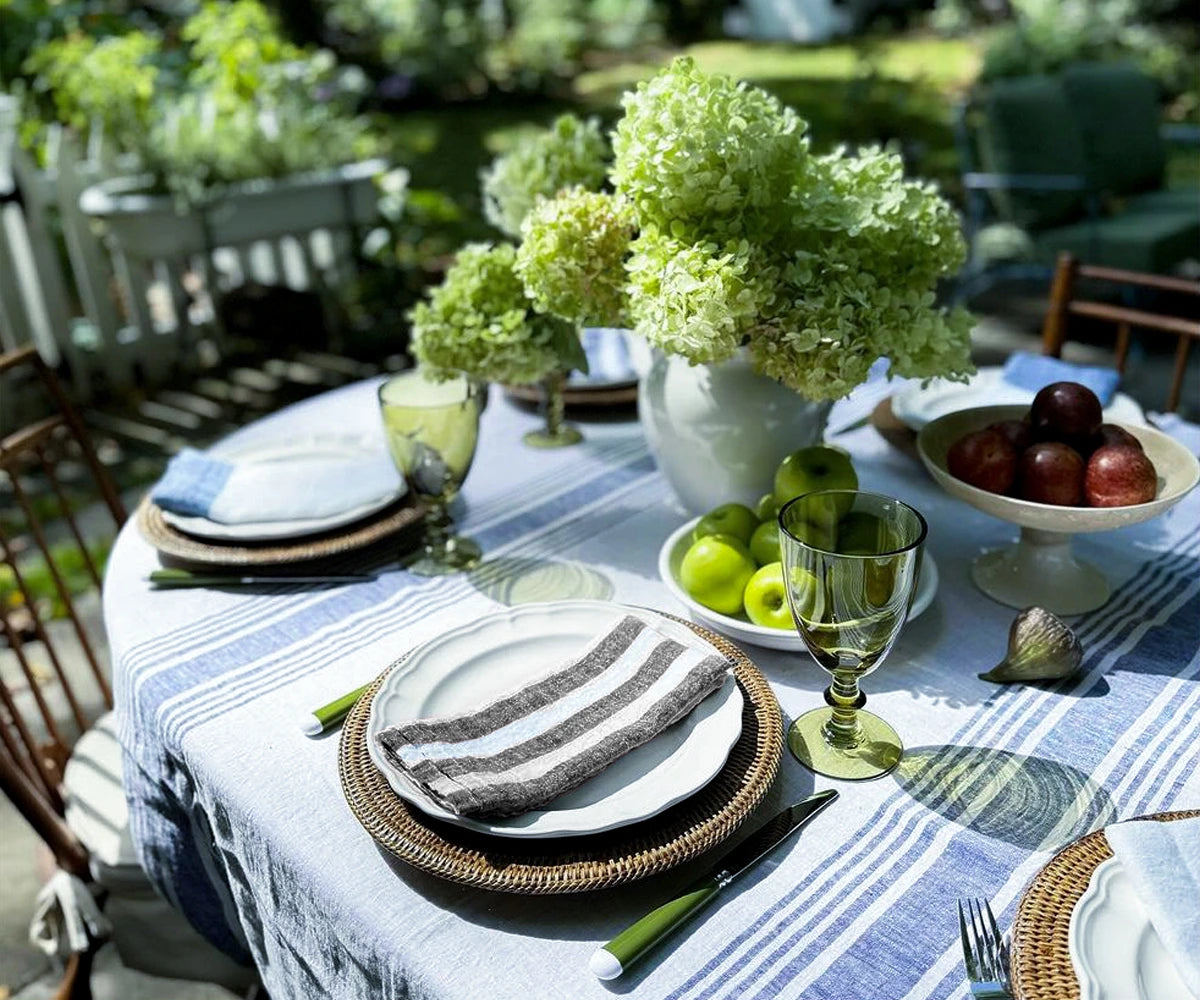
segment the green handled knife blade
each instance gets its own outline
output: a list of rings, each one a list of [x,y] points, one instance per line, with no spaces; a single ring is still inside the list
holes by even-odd
[[[683,922],[699,911],[722,890],[755,865],[810,821],[839,796],[836,790],[827,790],[808,797],[786,808],[765,823],[729,853],[705,876],[685,889],[682,893],[637,921],[595,952],[589,962],[589,969],[601,980],[615,979],[647,953]]]
[[[147,579],[157,588],[165,589],[174,588],[270,585],[309,584],[336,584],[374,581],[375,576],[367,574],[315,575],[255,575],[243,576],[228,574],[203,574],[182,569],[168,568],[152,570]]]

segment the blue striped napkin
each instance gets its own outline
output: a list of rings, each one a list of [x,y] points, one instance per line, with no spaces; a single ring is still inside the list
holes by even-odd
[[[224,524],[237,524],[315,519],[336,515],[378,501],[399,497],[404,490],[398,473],[386,457],[378,461],[365,460],[361,451],[339,456],[323,452],[308,456],[299,454],[284,461],[237,461],[218,458],[193,449],[184,449],[169,462],[166,473],[153,490],[150,498],[161,508],[180,515],[201,517]]]
[[[376,736],[387,760],[441,806],[461,816],[512,816],[536,809],[591,777],[628,752],[650,740],[684,716],[721,685],[732,663],[702,640],[685,646],[635,616],[625,616],[572,662],[471,713],[412,722],[386,728]]]
[[[1120,375],[1115,369],[1098,366],[1087,366],[1065,361],[1053,357],[1022,352],[1016,352],[1008,358],[1003,368],[1003,379],[1010,384],[1036,392],[1047,385],[1062,381],[1072,381],[1087,386],[1098,398],[1102,406],[1108,406],[1119,385]]]

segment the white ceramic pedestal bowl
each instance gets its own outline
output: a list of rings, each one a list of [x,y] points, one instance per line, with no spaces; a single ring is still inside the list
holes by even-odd
[[[1200,482],[1200,461],[1181,444],[1154,428],[1122,424],[1124,429],[1137,438],[1159,474],[1157,498],[1145,504],[1109,508],[1065,507],[1032,502],[984,491],[952,476],[947,470],[946,457],[949,447],[961,436],[1000,420],[1021,418],[1029,408],[1009,405],[972,408],[944,415],[924,426],[918,436],[918,450],[926,468],[944,490],[988,514],[1020,526],[1020,538],[1014,546],[982,553],[972,564],[972,579],[985,594],[1004,604],[1020,608],[1037,605],[1059,615],[1077,615],[1102,606],[1110,596],[1111,588],[1102,571],[1073,557],[1070,543],[1072,534],[1105,531],[1150,520],[1176,504]]]

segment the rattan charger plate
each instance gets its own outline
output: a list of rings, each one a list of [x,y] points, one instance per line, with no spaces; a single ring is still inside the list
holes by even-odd
[[[1095,869],[1114,855],[1101,829],[1069,845],[1052,858],[1027,888],[1021,900],[1012,933],[1011,976],[1015,1000],[1079,1000],[1081,991],[1068,952],[1068,931],[1072,912],[1086,890]],[[1156,814],[1138,818],[1147,821],[1171,821],[1200,815],[1200,809]]]
[[[764,676],[737,647],[702,627],[689,626],[733,660],[735,677],[745,697],[742,731],[722,771],[698,793],[648,820],[603,833],[555,839],[523,840],[480,834],[429,818],[399,798],[369,758],[365,733],[372,701],[388,670],[364,693],[345,720],[339,748],[339,770],[344,794],[355,816],[373,838],[391,854],[418,869],[455,882],[484,889],[525,894],[559,894],[602,889],[650,876],[692,859],[727,839],[762,801],[777,775],[784,740],[779,706]]]
[[[199,566],[246,567],[277,566],[326,558],[362,548],[416,525],[422,517],[423,509],[406,498],[365,519],[329,532],[294,539],[255,544],[244,544],[209,541],[188,535],[167,523],[160,508],[146,497],[137,510],[137,522],[142,535],[162,554],[178,562]]]

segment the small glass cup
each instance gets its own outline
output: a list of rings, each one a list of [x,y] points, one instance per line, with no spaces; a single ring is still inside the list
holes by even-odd
[[[921,514],[907,504],[887,496],[850,490],[829,490],[806,494],[787,503],[779,513],[781,548],[788,599],[798,631],[810,654],[833,678],[824,695],[828,707],[812,710],[791,723],[788,746],[799,761],[817,773],[840,779],[859,780],[877,777],[894,769],[904,751],[899,736],[888,723],[863,709],[866,699],[858,685],[859,678],[875,670],[889,652],[905,622],[915,591],[927,525]]]
[[[482,394],[480,385],[465,372],[418,368],[393,375],[379,387],[378,395],[388,447],[395,463],[415,497],[425,506],[421,555],[407,567],[410,572],[425,576],[443,575],[470,569],[480,561],[481,549],[473,540],[455,534],[447,504],[456,496],[468,472],[476,450]]]

